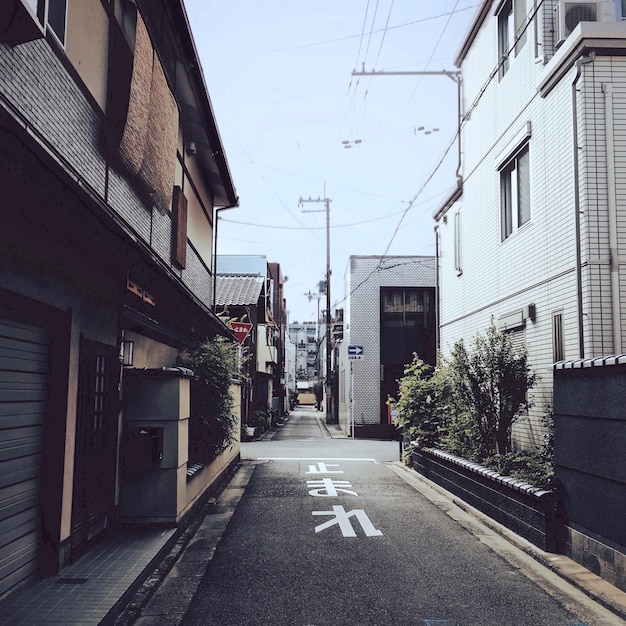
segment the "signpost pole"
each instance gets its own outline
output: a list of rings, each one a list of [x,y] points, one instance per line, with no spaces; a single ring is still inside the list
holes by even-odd
[[[351,419],[351,436],[354,440],[355,436],[354,429],[354,366],[351,360],[350,365],[351,386],[350,397]]]

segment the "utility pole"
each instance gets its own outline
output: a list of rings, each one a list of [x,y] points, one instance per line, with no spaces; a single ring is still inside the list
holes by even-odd
[[[326,214],[326,317],[326,339],[325,343],[326,347],[326,374],[325,378],[326,398],[326,424],[332,423],[332,416],[330,408],[331,390],[331,337],[330,332],[331,314],[330,310],[331,306],[330,289],[331,270],[330,265],[330,202],[333,201],[326,197],[313,199],[309,196],[308,200],[300,197],[298,206],[303,207],[305,203],[324,203],[325,209],[307,210],[303,210],[303,213],[321,212],[325,210]]]
[[[446,76],[456,83],[457,87],[457,107],[458,129],[457,133],[458,153],[458,163],[456,173],[457,181],[461,182],[460,168],[461,170],[461,125],[462,119],[461,104],[461,98],[462,76],[460,70],[405,71],[364,71],[364,63],[362,72],[353,71],[351,76]]]

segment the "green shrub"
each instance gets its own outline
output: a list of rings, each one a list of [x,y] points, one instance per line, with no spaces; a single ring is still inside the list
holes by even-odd
[[[521,413],[532,406],[528,391],[537,383],[537,376],[530,370],[525,349],[514,347],[510,334],[497,330],[492,321],[485,336],[479,334],[475,337],[471,351],[466,349],[463,341],[457,342],[453,349],[450,367],[454,383],[455,394],[460,405],[469,412],[478,435],[481,455],[485,457],[495,453],[504,454],[511,451],[511,433],[513,424]]]
[[[441,427],[446,417],[446,413],[452,409],[449,405],[450,394],[449,377],[446,369],[435,369],[426,363],[415,354],[412,363],[406,367],[403,378],[399,381],[400,389],[400,395],[397,401],[389,400],[390,405],[397,410],[398,414],[395,424],[420,446],[434,446],[439,440]]]
[[[552,416],[549,408],[542,421],[548,429],[542,450],[534,452],[512,452],[511,428],[520,414],[532,405],[529,392],[538,379],[528,365],[526,351],[514,346],[509,334],[497,330],[492,321],[485,336],[477,335],[469,351],[461,341],[455,344],[450,361],[435,369],[415,355],[399,383],[400,392],[398,401],[388,401],[398,411],[397,426],[421,447],[436,447],[538,487],[549,489],[555,484],[553,465]]]
[[[556,485],[553,463],[547,461],[542,451],[517,451],[488,457],[481,462],[482,465],[505,476],[509,476],[533,486],[548,490],[554,489]]]
[[[191,399],[192,413],[190,418],[190,452],[199,448],[193,455],[199,457],[195,460],[205,462],[219,454],[235,443],[236,439],[238,420],[233,414],[233,399],[230,393],[231,380],[238,375],[237,349],[234,343],[221,336],[217,336],[179,354],[177,363],[194,371],[198,385],[194,385],[194,395]]]

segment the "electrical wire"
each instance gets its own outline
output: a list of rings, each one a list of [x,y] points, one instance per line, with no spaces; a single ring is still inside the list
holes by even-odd
[[[230,58],[250,56],[256,56],[262,54],[270,54],[321,46],[328,45],[362,37],[363,36],[354,34],[333,39],[287,47],[264,50],[235,54],[217,56],[214,58]],[[450,12],[437,15],[387,27],[388,31],[407,27],[426,22],[435,20],[450,15]],[[456,13],[460,13],[478,8],[479,4],[474,4],[457,10]],[[379,34],[386,29],[381,29],[370,31],[374,34]]]
[[[444,163],[445,159],[451,148],[455,145],[458,135],[457,131],[429,176],[416,193],[406,209],[402,213],[401,217],[387,246],[383,254],[379,256],[377,265],[363,280],[346,295],[342,302],[351,296],[358,289],[369,280],[377,272],[381,270],[383,260],[386,256],[398,232],[401,225],[409,211],[414,205],[417,199]]]
[[[218,219],[225,222],[230,223],[258,228],[266,228],[278,230],[325,230],[326,226],[312,227],[304,226],[300,227],[292,226],[281,226],[268,224],[254,223],[225,218],[220,215]],[[391,218],[401,213],[405,213],[405,209],[399,211],[375,218],[358,222],[334,225],[330,226],[331,230],[342,228],[351,228],[351,227],[363,225]],[[431,202],[436,198],[430,198],[418,204],[426,204]]]

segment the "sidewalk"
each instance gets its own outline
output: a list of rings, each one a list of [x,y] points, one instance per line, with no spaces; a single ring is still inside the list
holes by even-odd
[[[86,626],[112,623],[113,618],[125,605],[158,564],[170,550],[176,539],[174,529],[130,529],[118,531],[110,537],[103,540],[75,563],[63,569],[60,574],[33,582],[13,593],[0,603],[0,623],[8,626],[45,624]]]
[[[172,567],[196,532],[202,521],[215,506],[216,497],[209,499],[182,533],[174,528],[120,528],[101,541],[72,565],[66,567],[57,575],[30,582],[0,601],[0,624],[8,626],[44,626],[51,623],[57,626],[108,626],[122,622],[130,624],[138,609],[132,604],[141,601],[143,595],[152,593]],[[230,481],[239,472],[236,466],[225,480]],[[216,495],[227,489],[225,482]]]

